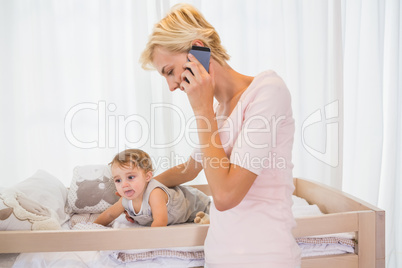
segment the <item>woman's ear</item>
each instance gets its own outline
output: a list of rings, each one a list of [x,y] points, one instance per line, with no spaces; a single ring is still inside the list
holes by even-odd
[[[203,42],[201,40],[197,39],[192,42],[192,46],[197,46],[204,47],[205,46]]]

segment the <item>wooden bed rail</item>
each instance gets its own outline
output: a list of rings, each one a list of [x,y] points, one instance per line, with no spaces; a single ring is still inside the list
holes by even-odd
[[[80,230],[14,231],[0,231],[1,240],[0,247],[0,252],[5,253],[30,252],[50,252],[73,251],[110,250],[142,249],[157,248],[202,246],[204,242],[209,226],[210,225],[186,224],[163,227],[147,227],[120,229]],[[358,231],[359,225],[359,217],[357,213],[352,212],[297,219],[297,226],[293,231],[294,237],[300,237],[312,235],[319,235],[331,233],[350,232]]]
[[[184,224],[165,227],[151,227],[120,229],[82,230],[65,230],[59,231],[55,230],[49,231],[0,231],[1,240],[0,247],[0,253],[37,252],[52,252],[75,251],[117,250],[140,249],[164,248],[175,247],[181,247],[198,246],[203,245],[209,225]]]
[[[365,210],[384,211],[364,201],[346,193],[321,183],[298,178],[294,178],[294,182],[295,188],[294,194],[307,200],[311,204],[316,204],[320,209],[323,213],[333,213],[351,211],[360,211]]]

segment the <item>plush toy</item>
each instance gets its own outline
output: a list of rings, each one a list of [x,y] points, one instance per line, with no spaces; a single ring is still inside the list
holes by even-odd
[[[15,190],[10,189],[1,193],[0,199],[2,199],[3,203],[6,207],[6,208],[0,210],[0,220],[4,221],[13,215],[17,221],[28,221],[31,225],[31,230],[56,230],[61,228],[56,212],[49,208],[48,208],[29,198],[23,193]],[[14,226],[10,228],[16,228]]]
[[[115,189],[114,182],[106,176],[104,176],[94,180],[84,180],[76,182],[77,187],[77,199],[75,202],[75,206],[80,209],[84,208],[87,206],[93,206],[97,204],[103,200],[110,204],[114,204],[118,200],[115,196],[108,194]],[[98,191],[94,190],[92,189],[98,189]]]
[[[196,214],[196,218],[194,220],[195,223],[204,224],[208,224],[210,223],[210,219],[209,215],[205,213],[202,211],[201,211]]]

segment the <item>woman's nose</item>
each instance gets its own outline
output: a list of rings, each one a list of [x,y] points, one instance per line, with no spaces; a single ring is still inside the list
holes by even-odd
[[[182,76],[174,76],[176,77],[171,77],[167,78],[167,82],[169,87],[169,90],[172,92],[176,90],[176,89],[180,87],[181,79],[180,81],[181,77]]]
[[[178,87],[174,86],[169,85],[169,90],[172,92],[176,90],[177,88]]]

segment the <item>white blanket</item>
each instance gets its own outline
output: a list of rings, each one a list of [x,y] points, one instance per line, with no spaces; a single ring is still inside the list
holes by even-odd
[[[32,268],[52,267],[56,268],[73,267],[100,267],[100,268],[113,267],[196,267],[204,265],[203,247],[188,247],[186,248],[156,249],[146,249],[123,251],[80,252],[40,253],[25,253],[19,255],[13,267],[17,268],[34,267]],[[349,253],[354,253],[354,233],[344,233],[324,236],[305,237],[296,239],[302,251],[302,257]],[[308,216],[321,215],[322,213],[316,205],[310,205],[303,199],[293,196],[294,207],[292,208],[295,218]],[[126,221],[123,214],[113,224],[113,228],[142,228],[142,226]],[[73,229],[78,229],[83,230],[97,228],[111,228],[89,223],[75,223]],[[84,218],[93,219],[97,217],[82,217]]]
[[[73,267],[76,268],[86,268],[90,267],[99,268],[128,267],[144,267],[148,268],[159,267],[195,267],[204,265],[204,260],[200,261],[184,260],[172,258],[158,258],[151,260],[138,261],[125,264],[121,264],[112,259],[109,252],[88,251],[86,252],[67,252],[45,253],[28,253],[20,254],[14,264],[13,268],[24,268],[28,267],[33,268],[69,268]]]

